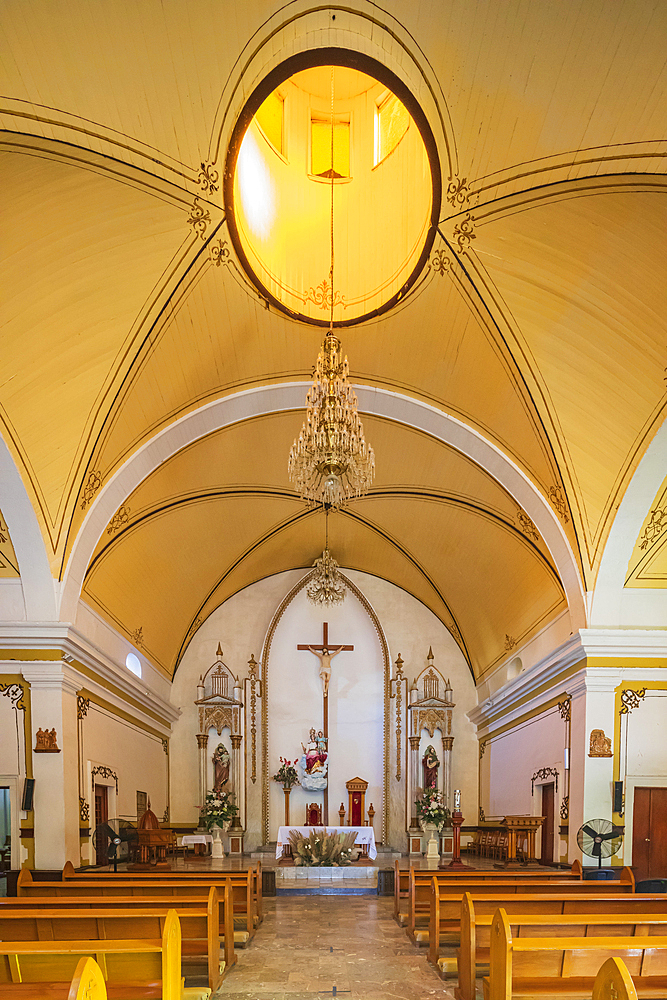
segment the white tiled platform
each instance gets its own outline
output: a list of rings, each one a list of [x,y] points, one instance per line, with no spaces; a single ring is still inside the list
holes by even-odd
[[[296,866],[275,867],[277,885],[294,885],[298,883],[337,882],[357,882],[370,886],[377,886],[377,877],[378,869],[373,866],[359,866],[355,865],[335,868]]]

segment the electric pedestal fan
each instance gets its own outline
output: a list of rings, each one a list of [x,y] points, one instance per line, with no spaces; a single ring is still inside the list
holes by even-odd
[[[617,853],[621,847],[623,836],[623,829],[613,825],[608,819],[594,819],[584,823],[577,833],[577,843],[582,852],[586,855],[598,859],[598,867],[601,868],[603,858],[608,858]]]

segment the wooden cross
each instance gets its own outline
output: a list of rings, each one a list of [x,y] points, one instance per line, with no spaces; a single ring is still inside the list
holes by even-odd
[[[330,657],[344,651],[350,651],[354,650],[354,645],[344,645],[334,646],[329,644],[328,623],[323,622],[323,640],[321,645],[297,644],[297,650],[311,652],[319,657],[323,668],[325,667],[324,656],[328,657],[326,665],[330,674]],[[328,738],[328,677],[324,677],[323,698],[323,731],[324,737]],[[328,784],[324,791],[324,825],[328,824]]]

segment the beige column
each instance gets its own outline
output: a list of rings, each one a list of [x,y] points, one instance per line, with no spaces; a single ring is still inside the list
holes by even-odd
[[[447,807],[451,809],[451,756],[454,738],[450,737],[442,737],[443,755],[443,784],[442,789],[444,802]]]
[[[199,790],[200,808],[203,808],[208,790],[207,783],[207,758],[206,754],[208,743],[208,734],[196,734],[197,742],[199,753]]]
[[[34,799],[34,821],[35,867],[39,869],[61,869],[67,860],[78,867],[80,863],[78,782],[77,692],[84,678],[63,661],[33,661],[22,666],[22,675],[30,684],[32,734],[32,748],[34,748],[38,729],[55,731],[59,752],[33,753]]]
[[[409,737],[410,753],[410,782],[409,797],[411,813],[410,826],[411,831],[420,829],[416,808],[416,798],[418,797],[420,789],[419,770],[419,753],[420,735],[414,735]]]

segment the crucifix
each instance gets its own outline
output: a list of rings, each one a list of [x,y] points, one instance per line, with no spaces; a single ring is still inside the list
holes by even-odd
[[[323,640],[321,645],[297,644],[297,650],[312,652],[320,661],[320,675],[323,686],[323,736],[328,739],[328,692],[331,673],[331,660],[342,651],[350,651],[354,650],[354,645],[342,645],[334,646],[329,644],[328,623],[323,622]],[[328,781],[324,790],[323,817],[324,826],[328,824]]]

